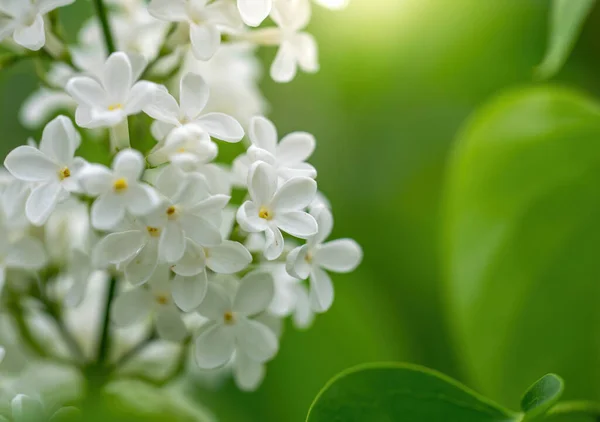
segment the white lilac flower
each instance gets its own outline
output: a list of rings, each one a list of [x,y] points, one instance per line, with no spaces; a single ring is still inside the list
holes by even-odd
[[[152,99],[153,93],[158,89],[157,85],[147,81],[137,81],[145,64],[132,62],[131,57],[121,51],[112,54],[106,61],[100,73],[101,77],[97,79],[90,76],[76,76],[69,80],[66,86],[66,91],[77,101],[78,105],[76,112],[76,121],[79,126],[86,128],[113,127],[125,120],[127,116],[138,114]]]
[[[127,211],[136,216],[147,214],[153,210],[159,203],[159,197],[155,190],[147,184],[140,181],[145,168],[145,159],[137,150],[127,149],[118,153],[113,162],[112,170],[102,165],[96,164],[90,164],[83,169],[80,176],[82,186],[88,194],[97,198],[94,202],[91,209],[91,222],[94,227],[101,230],[110,230],[123,221]]]
[[[36,51],[41,49],[45,45],[46,41],[44,15],[60,7],[74,3],[75,0],[4,0],[0,2],[0,41],[12,35],[13,40],[18,44],[28,49]]]
[[[277,259],[283,251],[284,241],[281,230],[293,236],[300,238],[307,238],[317,233],[317,223],[313,217],[303,210],[313,201],[317,190],[316,182],[312,179],[305,177],[293,177],[279,187],[277,174],[275,168],[264,162],[256,162],[251,167],[248,177],[248,190],[252,200],[246,201],[237,211],[237,221],[244,230],[251,233],[265,232],[266,242],[264,253],[265,257],[270,260]]]
[[[227,0],[218,0],[214,1],[204,0],[152,0],[149,6],[149,12],[158,19],[170,22],[187,22],[189,26],[189,36],[193,54],[199,60],[209,60],[218,49],[221,43],[221,33],[223,28],[236,29],[241,25],[235,7]]]
[[[187,237],[202,246],[217,246],[223,242],[220,230],[222,211],[231,198],[225,195],[211,195],[206,179],[201,175],[193,173],[189,174],[182,173],[175,166],[168,166],[160,175],[154,185],[163,196],[161,203],[155,210],[145,217],[148,224],[161,230],[159,245],[159,257],[170,263],[174,263],[182,258],[185,250]]]
[[[296,327],[300,329],[308,328],[311,324],[314,318],[314,313],[311,307],[307,288],[296,278],[288,274],[285,263],[278,263],[267,267],[273,276],[275,289],[273,300],[268,308],[269,314],[280,318],[291,316]]]
[[[273,166],[277,171],[278,176],[285,181],[293,177],[300,176],[316,178],[317,172],[313,166],[305,162],[314,152],[316,141],[311,134],[304,132],[294,132],[287,135],[278,143],[277,129],[273,123],[265,117],[257,116],[250,120],[249,137],[252,144],[247,153],[240,156],[233,162],[233,170],[237,183],[245,185],[249,168],[252,163],[258,161],[263,161]]]
[[[182,77],[180,85],[180,103],[165,90],[156,90],[149,106],[144,107],[144,112],[160,122],[160,126],[154,129],[154,134],[162,134],[162,139],[175,127],[190,124],[196,125],[213,137],[228,142],[238,142],[244,137],[244,131],[240,124],[232,117],[225,114],[217,112],[202,114],[210,97],[209,87],[201,76],[193,73],[188,73]]]
[[[196,361],[201,368],[210,369],[219,367],[229,362],[236,350],[245,354],[254,362],[263,363],[273,358],[278,351],[278,339],[274,332],[264,324],[251,318],[261,313],[267,308],[273,297],[273,282],[271,277],[268,273],[257,271],[247,275],[241,280],[237,289],[234,293],[216,283],[210,283],[204,300],[198,309],[199,314],[211,320],[195,341],[195,353]]]
[[[272,9],[273,4],[273,0],[237,0],[237,4],[239,12],[244,22],[245,23],[250,26],[255,27],[259,26],[269,15]]]
[[[318,223],[319,229],[317,234],[307,240],[306,244],[293,250],[287,257],[287,269],[290,275],[302,280],[310,277],[310,298],[313,309],[318,312],[325,312],[331,307],[334,297],[334,290],[332,282],[326,270],[338,273],[345,273],[353,271],[361,262],[363,253],[361,248],[353,239],[340,239],[323,243],[332,232],[333,218],[329,209],[323,207],[311,211]]]
[[[5,167],[13,176],[21,181],[35,183],[35,187],[27,199],[25,211],[28,219],[35,225],[40,225],[44,224],[58,203],[68,198],[71,192],[76,192],[80,190],[77,179],[77,175],[84,165],[83,160],[74,157],[75,151],[79,147],[81,139],[70,120],[64,116],[58,116],[44,128],[39,149],[32,146],[20,146],[9,153],[4,162]]]
[[[154,317],[157,331],[160,337],[168,341],[179,342],[187,336],[187,329],[181,317],[180,312],[172,299],[171,284],[168,267],[162,265],[153,275],[146,286],[137,287],[122,293],[115,299],[112,315],[114,322],[118,325],[124,327],[130,326],[152,316]],[[196,293],[203,297],[206,292],[206,288]]]
[[[176,128],[171,131],[164,140],[159,142],[146,159],[151,165],[156,166],[169,162],[177,166],[183,170],[193,170],[200,166],[208,163],[215,159],[218,153],[218,146],[211,140],[210,135],[201,128],[193,124],[188,124]],[[152,127],[157,128],[159,124]]]
[[[250,41],[262,45],[280,46],[270,70],[271,77],[277,82],[285,83],[293,80],[297,73],[298,67],[305,72],[314,73],[319,70],[318,55],[318,49],[317,44],[313,36],[303,31],[310,21],[311,11],[309,2],[305,0],[279,0],[274,4],[271,16],[277,26],[258,30],[242,35]]]

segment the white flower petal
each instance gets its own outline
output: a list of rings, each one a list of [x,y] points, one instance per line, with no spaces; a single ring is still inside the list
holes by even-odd
[[[156,317],[156,326],[159,337],[172,342],[181,342],[187,335],[187,329],[181,317],[181,314],[174,308],[166,308],[159,311]]]
[[[124,96],[128,93],[132,86],[133,82],[133,71],[128,56],[122,52],[117,52],[112,54],[111,54],[105,63],[102,72],[102,82],[108,96],[108,100],[117,104],[122,104],[125,100]]]
[[[256,27],[260,25],[267,17],[271,11],[272,7],[272,0],[237,0],[238,9],[244,22],[249,26]]]
[[[305,329],[309,328],[313,321],[315,316],[313,310],[311,309],[311,305],[308,291],[304,285],[299,283],[294,286],[296,297],[296,304],[295,311],[292,318],[295,326],[299,329]]]
[[[206,266],[206,261],[204,249],[191,240],[186,238],[186,248],[184,254],[181,259],[171,266],[171,270],[176,274],[183,276],[189,277],[197,275],[204,271]]]
[[[244,352],[237,350],[233,367],[233,372],[236,384],[241,390],[250,392],[251,391],[255,391],[261,383],[265,375],[265,369],[264,364],[256,362],[249,358]]]
[[[224,274],[234,274],[246,268],[252,261],[252,256],[250,253],[241,243],[227,240],[225,240],[221,245],[210,248],[206,259],[206,265],[212,270],[217,273]]]
[[[25,237],[11,244],[9,249],[4,259],[4,264],[10,268],[38,269],[44,266],[46,262],[46,255],[43,244],[37,239],[30,237]]]
[[[196,59],[204,61],[211,59],[218,49],[221,41],[221,34],[217,26],[210,24],[204,24],[200,25],[194,24],[190,24],[190,37],[192,48],[192,53]]]
[[[60,168],[39,150],[31,146],[19,146],[10,152],[4,161],[4,165],[11,174],[18,179],[29,182],[37,182],[48,181],[54,179],[58,182],[58,173]]]
[[[316,40],[312,35],[305,33],[300,33],[295,36],[293,42],[296,53],[298,64],[303,71],[309,73],[315,73],[319,71],[318,48]]]
[[[188,209],[190,213],[204,215],[222,211],[227,205],[230,201],[231,197],[227,195],[218,194],[212,196],[197,203],[193,206]]]
[[[308,256],[309,250],[309,245],[304,245],[294,249],[288,254],[286,262],[286,270],[288,274],[300,280],[303,280],[307,279],[313,266],[309,262]]]
[[[180,84],[180,99],[182,112],[191,120],[197,118],[205,107],[208,102],[210,95],[209,87],[205,80],[200,75],[193,73],[186,73],[182,78]]]
[[[306,239],[316,234],[318,229],[316,220],[309,214],[303,211],[281,211],[276,214],[274,221],[281,230],[291,235],[299,238]]]
[[[126,100],[125,109],[126,114],[130,115],[139,113],[152,101],[154,94],[158,89],[156,84],[146,81],[140,81],[135,83],[129,92],[129,96]]]
[[[281,231],[276,227],[269,227],[265,232],[266,240],[265,244],[264,255],[267,260],[274,260],[280,257],[283,252],[284,248],[284,240]]]
[[[274,168],[265,162],[256,162],[251,166],[248,178],[248,187],[249,193],[256,206],[270,205],[277,189],[277,185],[278,181],[276,172]]]
[[[286,180],[296,177],[306,177],[314,179],[317,177],[317,172],[315,168],[311,165],[307,163],[295,163],[297,164],[282,165],[278,168],[278,175]]]
[[[185,232],[185,236],[202,246],[215,246],[220,244],[223,241],[219,228],[203,218],[198,216],[189,214],[180,219],[182,227]]]
[[[134,215],[146,215],[157,207],[160,202],[160,198],[155,189],[148,185],[143,183],[137,183],[131,186],[130,186],[127,193],[128,197],[126,204],[127,209]]]
[[[325,271],[318,267],[314,267],[311,273],[310,280],[310,292],[309,294],[312,308],[316,312],[321,313],[327,311],[332,305],[334,298],[334,288],[330,277]]]
[[[318,206],[311,210],[311,213],[317,222],[318,226],[318,233],[314,237],[309,240],[312,245],[322,244],[329,236],[333,228],[333,217],[331,211],[325,206]]]
[[[92,78],[87,76],[77,76],[70,79],[67,84],[65,90],[81,105],[85,105],[89,107],[101,107],[103,106],[108,107],[108,101],[106,97],[106,94],[99,82]]]
[[[233,305],[230,297],[223,287],[215,283],[209,283],[204,300],[203,301],[197,310],[199,314],[214,321],[222,321],[225,313],[231,311]]]
[[[206,295],[208,284],[207,273],[204,271],[196,276],[189,277],[185,277],[178,275],[172,280],[172,294],[176,305],[184,312],[190,312],[199,307]]]
[[[65,165],[70,164],[73,160],[74,154],[80,143],[80,137],[70,119],[64,116],[58,116],[46,125],[43,131],[42,137],[39,148],[41,152],[45,154],[53,161],[58,164]]]
[[[268,224],[266,220],[259,217],[258,214],[258,210],[254,204],[250,201],[246,201],[237,211],[236,218],[242,229],[246,231],[251,233],[255,233],[264,231],[268,229]]]
[[[349,0],[316,0],[314,1],[322,6],[335,10],[341,9],[347,6],[349,2]]]
[[[271,329],[259,322],[252,320],[245,319],[240,321],[235,325],[236,335],[236,342],[239,348],[251,359],[257,362],[262,363],[272,359],[276,354],[278,350],[278,339]]]
[[[234,143],[239,142],[244,136],[244,130],[237,120],[227,114],[214,112],[215,113],[209,113],[199,118],[194,121],[213,137],[227,142]]]
[[[25,213],[28,219],[33,225],[40,226],[44,224],[48,219],[50,215],[54,210],[62,195],[66,192],[60,183],[49,183],[38,186],[32,191],[26,203]]]
[[[58,8],[72,4],[76,1],[74,0],[37,0],[37,6],[40,14],[45,14]]]
[[[270,70],[270,74],[273,80],[280,83],[286,83],[293,80],[297,73],[297,66],[298,64],[294,48],[289,42],[283,42],[279,48]]]
[[[363,254],[362,250],[358,243],[351,239],[339,239],[320,245],[316,250],[314,254],[314,263],[328,270],[340,273],[345,273],[353,271],[361,262]]]
[[[162,231],[159,243],[159,255],[165,262],[172,263],[179,261],[183,256],[185,249],[185,239],[183,230],[176,224],[167,224]]]
[[[286,181],[278,190],[273,197],[272,206],[278,210],[299,210],[308,207],[315,197],[317,190],[317,184],[312,178],[297,177]]]
[[[125,267],[125,277],[127,281],[133,285],[140,285],[146,283],[152,276],[156,270],[158,263],[158,247],[156,242],[148,242],[138,255],[129,262]]]
[[[157,19],[174,22],[187,20],[186,5],[186,0],[152,0],[148,8],[149,13]]]
[[[28,26],[17,26],[13,35],[14,41],[18,44],[30,50],[37,51],[43,47],[46,41],[45,37],[43,16],[39,13],[32,24]]]
[[[110,191],[112,189],[113,175],[111,171],[105,166],[97,164],[89,164],[83,168],[78,177],[82,187],[90,196],[99,196]]]
[[[283,163],[299,163],[307,160],[311,156],[315,149],[316,141],[313,135],[305,132],[295,132],[287,135],[283,138],[277,147],[277,151],[276,154],[278,159]]]
[[[278,140],[278,136],[276,128],[272,122],[266,118],[261,116],[257,116],[252,118],[250,122],[249,137],[253,145],[267,151],[272,154],[275,154]]]
[[[136,288],[119,294],[115,300],[111,314],[113,321],[119,326],[126,327],[132,325],[145,319],[150,315],[154,300],[150,292],[144,288]]]
[[[145,161],[143,156],[139,151],[131,149],[125,149],[118,153],[113,162],[114,174],[116,178],[125,178],[128,182],[132,182],[140,178],[145,168]]]
[[[168,123],[172,125],[179,125],[179,105],[174,97],[166,91],[158,89],[154,89],[152,95],[152,99],[149,104],[144,106],[143,111],[151,117],[162,122]],[[164,133],[165,137],[168,133]]]
[[[121,196],[111,191],[100,196],[93,202],[91,209],[91,222],[94,227],[99,230],[110,230],[116,227],[125,218],[125,208]]]
[[[270,273],[262,271],[255,271],[246,275],[240,282],[233,304],[233,309],[235,312],[245,316],[252,316],[264,311],[272,301],[275,293],[273,277]]]
[[[232,328],[218,324],[209,328],[199,335],[195,342],[195,358],[198,365],[204,369],[213,369],[225,365],[232,357],[234,350],[234,332]]]
[[[114,264],[118,264],[126,261],[136,256],[145,245],[145,234],[139,230],[131,230],[117,233],[112,233],[101,239],[97,244],[94,252],[99,262],[103,264],[109,263]]]

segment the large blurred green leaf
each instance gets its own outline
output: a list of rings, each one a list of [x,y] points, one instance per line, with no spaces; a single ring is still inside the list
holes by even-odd
[[[567,396],[597,399],[600,395],[600,306],[600,175],[600,108],[596,102],[576,92],[561,88],[537,87],[513,92],[497,98],[475,115],[460,138],[449,171],[445,236],[445,253],[450,314],[463,363],[476,386],[492,397],[511,405],[518,404],[518,392],[524,390],[530,380],[549,372],[560,373],[570,387]]]
[[[307,422],[377,422],[394,421],[417,422],[498,422],[521,421],[521,416],[509,411],[482,397],[453,380],[437,372],[413,365],[397,364],[369,364],[350,369],[338,375],[319,394],[310,410]]]
[[[547,51],[543,61],[536,70],[536,73],[539,78],[549,78],[559,71],[566,61],[577,40],[585,21],[597,0],[553,0],[550,18],[550,28]]]

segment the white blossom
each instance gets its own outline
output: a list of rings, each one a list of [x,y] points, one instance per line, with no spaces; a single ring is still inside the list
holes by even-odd
[[[252,233],[265,232],[267,239],[264,252],[265,257],[270,260],[277,259],[282,253],[284,246],[284,241],[281,230],[293,236],[301,238],[307,238],[317,233],[317,223],[313,217],[303,210],[313,201],[317,189],[316,182],[312,179],[305,177],[293,177],[279,187],[276,170],[267,163],[259,161],[253,164],[248,174],[248,189],[251,199],[247,201],[238,209],[237,220],[243,229]]]
[[[97,198],[94,202],[91,209],[91,222],[94,227],[101,230],[108,230],[113,228],[123,220],[127,212],[137,216],[148,214],[159,204],[159,197],[155,190],[147,184],[140,181],[145,167],[144,157],[137,150],[127,149],[118,153],[113,162],[112,170],[99,164],[90,164],[83,169],[80,176],[82,186],[88,194]]]
[[[225,288],[214,282],[210,284],[205,298],[198,310],[200,314],[210,319],[208,325],[195,340],[195,351],[196,361],[201,368],[211,369],[221,366],[230,361],[236,349],[244,353],[252,360],[259,363],[263,363],[273,358],[278,351],[278,341],[277,337],[270,328],[252,318],[265,310],[273,298],[273,281],[268,273],[260,272],[254,272],[247,275],[240,281],[239,286],[233,294]]]
[[[188,124],[196,125],[212,137],[228,142],[238,142],[244,137],[244,131],[240,124],[233,118],[223,113],[217,112],[202,114],[210,96],[209,87],[200,75],[189,73],[182,77],[180,88],[180,103],[165,90],[158,90],[154,92],[153,101],[149,106],[144,107],[144,111],[149,115],[162,123],[153,133],[162,133],[162,140],[172,128]]]
[[[326,270],[339,273],[345,273],[353,271],[360,263],[362,259],[362,249],[353,239],[340,239],[324,243],[331,232],[333,225],[333,218],[329,209],[323,207],[315,209],[311,213],[318,222],[319,230],[317,234],[307,240],[306,244],[293,250],[287,257],[287,270],[292,276],[303,280],[310,277],[310,298],[313,309],[318,312],[324,312],[330,308],[334,297],[334,291],[332,282]]]
[[[189,36],[193,53],[198,60],[209,60],[218,49],[221,43],[221,34],[222,28],[234,29],[239,27],[241,23],[233,5],[227,0],[218,0],[214,1],[204,0],[152,0],[149,6],[150,13],[155,17],[162,20],[172,22],[187,22],[189,26]]]
[[[5,160],[4,165],[13,176],[22,181],[35,183],[35,187],[27,199],[25,212],[29,220],[36,225],[44,224],[58,203],[68,198],[71,192],[75,192],[80,190],[77,178],[78,173],[84,165],[83,161],[74,157],[75,152],[82,140],[68,117],[59,116],[45,127],[39,149],[32,146],[20,146],[9,153]]]
[[[12,35],[13,40],[18,44],[28,49],[36,51],[41,49],[46,44],[46,39],[44,15],[58,8],[74,3],[75,0],[4,0],[0,2],[0,41]]]
[[[111,127],[118,125],[128,116],[140,113],[144,107],[151,101],[154,92],[158,89],[156,85],[150,82],[137,80],[145,67],[145,63],[133,63],[129,56],[121,51],[113,54],[106,60],[98,79],[90,76],[75,76],[67,82],[66,90],[77,102],[76,121],[79,126],[86,128]]]
[[[311,134],[304,132],[294,132],[287,135],[278,143],[278,136],[276,127],[270,120],[261,116],[256,116],[250,120],[249,138],[252,144],[247,153],[240,156],[232,163],[237,183],[245,186],[249,168],[253,162],[264,161],[275,168],[279,177],[284,181],[297,176],[316,178],[317,172],[313,166],[305,162],[313,153],[317,142]]]

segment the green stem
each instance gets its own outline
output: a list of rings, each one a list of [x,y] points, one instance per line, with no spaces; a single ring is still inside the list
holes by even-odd
[[[111,312],[112,304],[115,297],[117,281],[115,277],[111,277],[108,288],[107,293],[104,311],[104,315],[102,325],[100,339],[98,346],[97,359],[97,365],[100,366],[104,365],[109,356],[111,344],[110,328]]]
[[[50,303],[44,300],[43,299],[43,303],[45,307],[46,314],[50,316],[54,322],[59,332],[74,358],[79,364],[83,364],[86,359],[84,354],[79,344],[73,336],[69,330],[61,316],[55,307]]]
[[[545,417],[562,416],[586,416],[600,422],[600,403],[584,401],[571,401],[559,403],[549,410]]]
[[[119,369],[132,359],[134,358],[156,339],[158,338],[156,331],[152,331],[152,333],[148,337],[144,339],[134,346],[128,351],[121,356],[117,361],[112,368],[112,371]]]
[[[93,0],[97,16],[99,18],[107,50],[109,55],[115,52],[116,48],[108,17],[107,11],[103,0]]]

